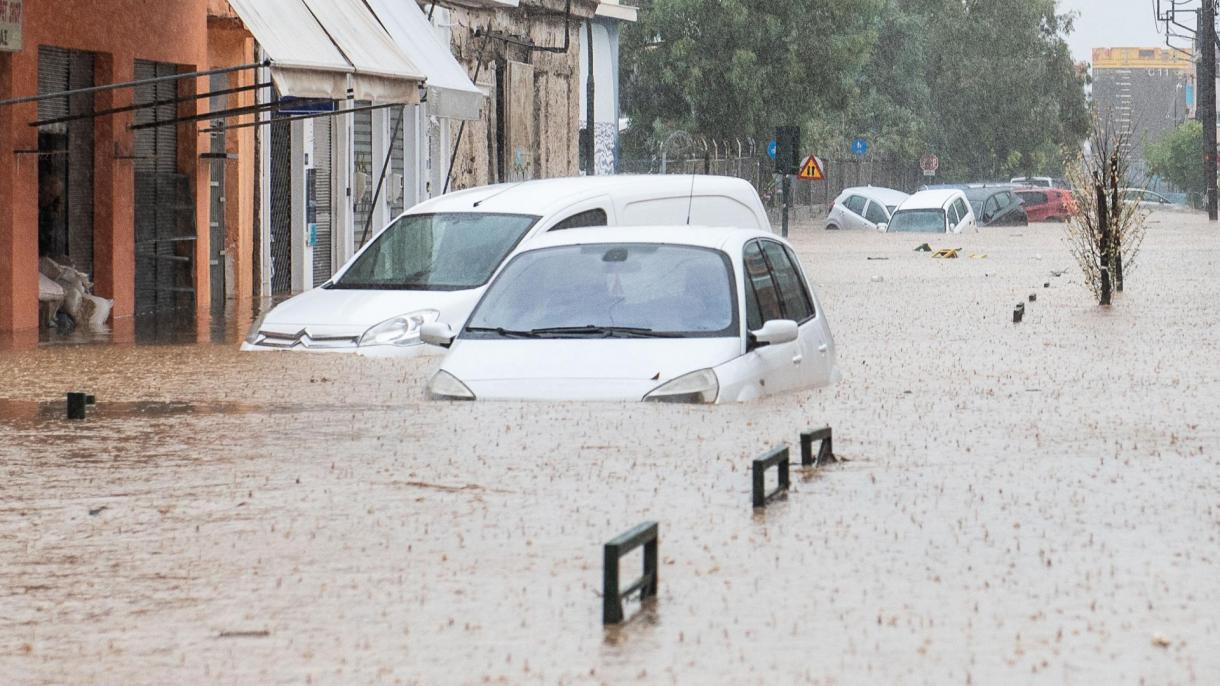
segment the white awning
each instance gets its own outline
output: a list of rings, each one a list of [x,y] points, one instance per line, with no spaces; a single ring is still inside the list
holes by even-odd
[[[411,59],[396,45],[362,0],[303,0],[334,42],[354,67],[355,77],[353,86],[356,100],[411,103],[418,102],[419,89],[426,77]]]
[[[425,79],[413,62],[398,48],[361,0],[228,0],[231,6],[270,58],[272,78],[280,95],[309,98],[329,98],[339,100],[347,98],[349,83],[356,99],[387,103],[413,103],[419,100],[419,87]]]
[[[348,78],[354,70],[301,0],[229,0],[230,5],[272,60],[271,74],[276,87],[282,95],[309,98],[345,99]]]
[[[413,1],[395,0],[365,0],[397,46],[427,74],[427,97],[429,114],[444,118],[471,120],[479,119],[485,94],[473,84],[464,67],[457,62],[449,48],[443,44],[421,9]]]

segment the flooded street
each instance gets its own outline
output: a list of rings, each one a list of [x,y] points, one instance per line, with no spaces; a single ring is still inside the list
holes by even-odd
[[[1220,232],[1194,215],[1155,214],[1123,294],[1109,310],[1097,309],[1055,224],[931,240],[933,248],[962,248],[960,259],[945,261],[912,250],[926,238],[795,228],[794,241],[831,318],[845,380],[836,387],[736,406],[427,402],[423,387],[440,358],[388,361],[320,354],[241,354],[235,333],[226,344],[53,346],[0,352],[0,682],[7,684],[654,683],[1215,684],[1220,677],[1220,307],[1216,301]],[[602,544],[645,519],[660,522],[660,596],[617,629],[601,625]],[[757,514],[750,507],[750,461],[822,423],[833,426],[836,452],[847,461],[814,473],[794,469],[790,495]],[[98,396],[85,423],[62,420],[63,393],[78,390]],[[1024,323],[1012,324],[1012,309],[1026,302]]]

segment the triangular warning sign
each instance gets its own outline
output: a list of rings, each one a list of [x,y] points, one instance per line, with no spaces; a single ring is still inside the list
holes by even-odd
[[[817,157],[810,155],[804,162],[801,167],[798,178],[802,180],[819,181],[825,180],[825,176]]]

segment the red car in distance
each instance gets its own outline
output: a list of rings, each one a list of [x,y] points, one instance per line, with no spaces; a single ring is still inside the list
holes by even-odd
[[[1071,192],[1067,189],[1039,187],[1026,187],[1013,190],[1021,200],[1030,222],[1065,221],[1076,212],[1076,204]]]

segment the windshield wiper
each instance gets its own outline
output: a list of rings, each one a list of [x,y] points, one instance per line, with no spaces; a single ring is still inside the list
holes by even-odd
[[[466,332],[481,333],[495,333],[503,337],[520,338],[539,338],[540,336],[532,331],[512,330],[501,327],[466,327]]]
[[[562,327],[553,327],[532,329],[530,333],[537,335],[579,335],[610,337],[620,336],[629,337],[674,338],[679,338],[682,334],[663,332],[657,332],[650,328],[588,325],[584,326]]]

